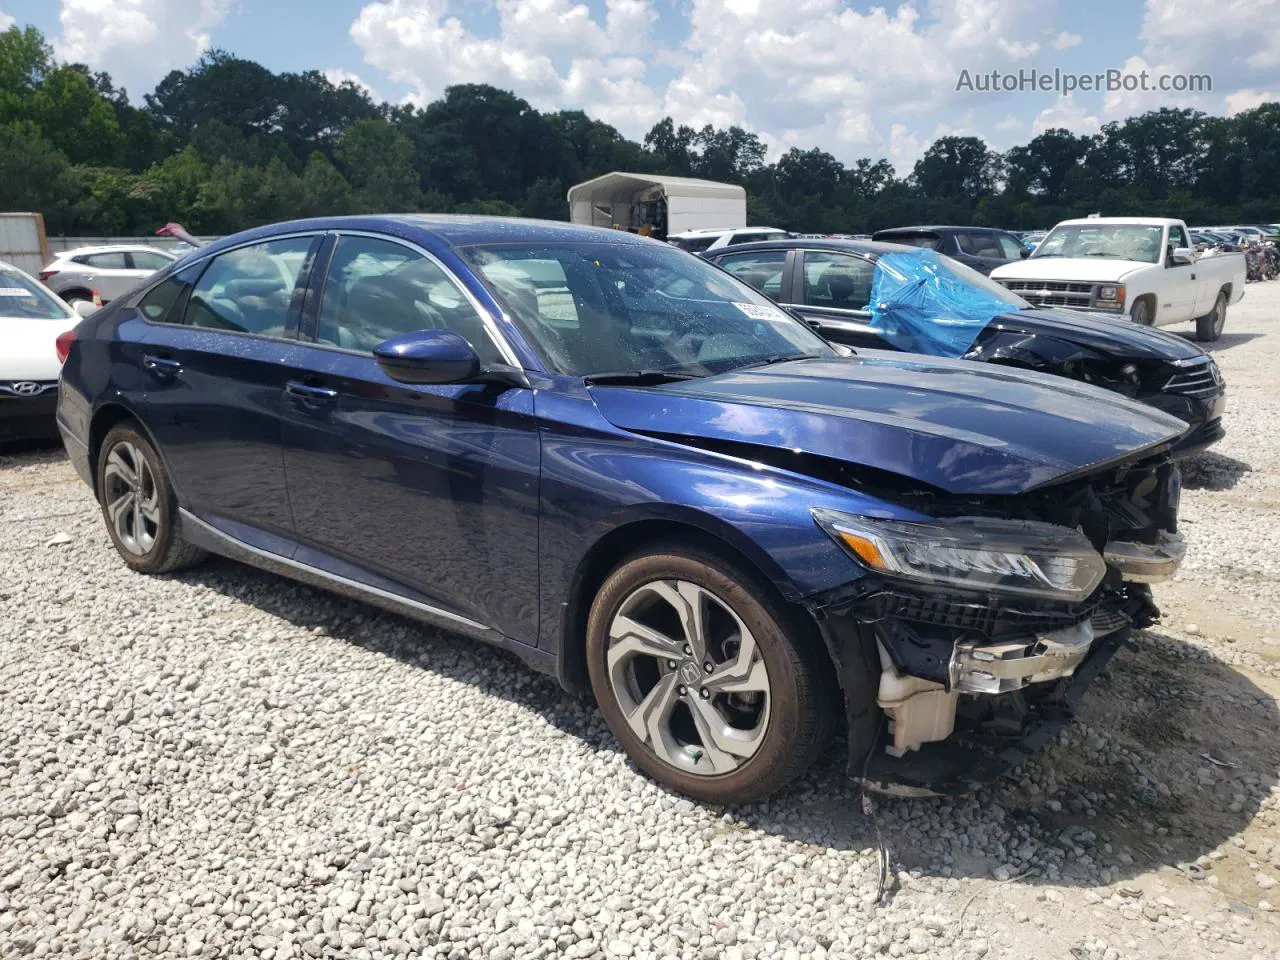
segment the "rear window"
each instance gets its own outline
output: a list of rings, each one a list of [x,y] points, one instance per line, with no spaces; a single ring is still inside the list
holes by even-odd
[[[876,241],[893,243],[931,249],[936,249],[940,239],[935,235],[914,233],[912,234],[877,234],[873,237]]]
[[[674,245],[685,251],[695,253],[707,250],[718,237],[714,235],[689,238],[677,238],[670,240]]]
[[[23,274],[8,268],[0,267],[0,324],[7,318],[62,320],[76,316],[37,282]]]

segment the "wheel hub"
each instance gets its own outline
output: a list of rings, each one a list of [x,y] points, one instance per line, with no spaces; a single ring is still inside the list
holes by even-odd
[[[768,673],[754,637],[731,607],[706,589],[688,581],[665,580],[646,584],[633,591],[621,604],[610,625],[606,659],[610,688],[631,732],[663,762],[685,772],[709,776],[730,773],[753,756],[762,744],[769,721],[772,700]]]

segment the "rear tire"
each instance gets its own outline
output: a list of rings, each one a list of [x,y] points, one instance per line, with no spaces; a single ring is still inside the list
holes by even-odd
[[[1210,313],[1196,320],[1197,340],[1201,342],[1214,342],[1220,339],[1225,324],[1227,305],[1227,300],[1225,292],[1220,292]]]
[[[109,535],[120,556],[134,570],[150,574],[167,573],[194,565],[207,557],[204,550],[186,542],[181,535],[177,500],[162,460],[151,444],[133,424],[123,423],[110,430],[101,444],[97,466],[97,491]]]
[[[1153,326],[1155,322],[1155,312],[1149,300],[1144,298],[1136,301],[1133,305],[1130,312],[1131,320],[1138,325],[1147,326]]]
[[[642,772],[672,789],[697,800],[717,804],[749,803],[764,797],[799,776],[821,755],[830,737],[839,692],[815,626],[801,613],[787,606],[767,582],[710,551],[691,544],[665,543],[631,556],[608,576],[593,601],[588,622],[586,651],[592,688],[605,720],[628,755]]]

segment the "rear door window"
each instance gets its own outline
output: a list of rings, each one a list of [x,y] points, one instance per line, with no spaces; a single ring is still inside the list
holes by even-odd
[[[185,304],[186,298],[199,275],[204,264],[196,264],[170,276],[146,293],[138,303],[138,309],[148,321],[161,323],[165,322],[174,323],[181,322],[182,311]]]
[[[127,269],[128,265],[125,252],[109,252],[89,255],[79,261],[99,269]]]
[[[782,281],[788,253],[784,250],[734,254],[725,256],[716,261],[720,266],[755,289],[776,300],[781,298]]]
[[[837,253],[810,251],[805,253],[804,268],[804,304],[808,306],[853,311],[865,311],[870,299],[874,265],[868,261],[858,257]]]
[[[977,257],[997,259],[1006,259],[996,234],[972,231],[959,233],[956,238],[960,251],[965,254]]]
[[[197,281],[188,299],[182,322],[188,325],[272,337],[286,337],[291,326],[291,307],[300,275],[316,236],[303,236],[273,240],[236,249],[215,257]]]

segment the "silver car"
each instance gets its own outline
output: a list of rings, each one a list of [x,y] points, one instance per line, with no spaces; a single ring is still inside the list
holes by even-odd
[[[39,274],[40,281],[73,306],[78,301],[99,301],[104,304],[134,288],[153,273],[165,267],[177,258],[163,250],[141,244],[78,248],[60,253]]]

